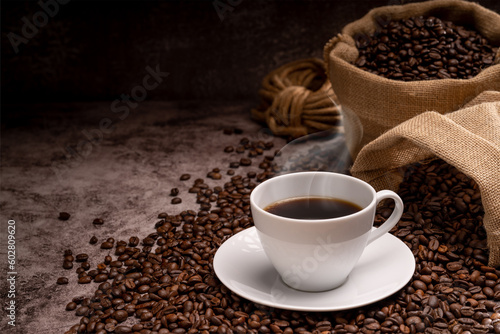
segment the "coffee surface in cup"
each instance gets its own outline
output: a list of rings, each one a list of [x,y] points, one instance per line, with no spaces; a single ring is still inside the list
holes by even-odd
[[[273,214],[287,218],[298,219],[311,219],[311,220],[336,218],[352,214],[362,210],[361,207],[351,202],[335,198],[327,197],[307,197],[297,197],[281,200],[273,203],[264,208],[264,210]]]

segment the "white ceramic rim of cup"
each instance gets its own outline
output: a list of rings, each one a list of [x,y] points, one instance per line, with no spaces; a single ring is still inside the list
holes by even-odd
[[[355,177],[339,173],[319,171],[304,171],[302,172],[295,172],[276,176],[261,183],[254,188],[250,195],[250,201],[253,207],[261,213],[271,218],[274,217],[278,217],[286,221],[298,223],[305,223],[309,224],[313,223],[319,224],[327,222],[334,222],[364,214],[368,210],[374,205],[376,204],[377,198],[375,189],[371,185],[364,181]],[[291,177],[298,174],[305,174],[303,173],[314,174],[334,174],[338,177],[344,178],[363,185],[372,193],[372,199],[368,205],[364,206],[361,210],[351,214],[335,218],[319,219],[297,219],[285,217],[273,214],[265,210],[255,203],[255,197],[258,189],[269,185],[264,183],[273,181],[273,180]],[[266,204],[266,206],[279,201],[287,199],[286,197],[282,199],[271,203]],[[287,198],[293,198],[298,196],[292,196]]]

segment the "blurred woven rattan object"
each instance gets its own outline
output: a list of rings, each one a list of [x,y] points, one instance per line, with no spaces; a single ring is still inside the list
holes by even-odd
[[[315,132],[331,129],[335,131],[342,132],[340,107],[335,103],[336,97],[327,78],[323,61],[315,58],[298,60],[284,65],[270,72],[263,80],[259,94],[262,100],[261,106],[251,111],[252,118],[261,122],[265,122],[275,135],[297,138]]]

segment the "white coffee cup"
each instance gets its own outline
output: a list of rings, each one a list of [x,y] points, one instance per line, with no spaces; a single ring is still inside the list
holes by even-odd
[[[253,220],[265,253],[286,284],[295,289],[314,292],[330,290],[341,286],[347,279],[367,245],[389,232],[398,222],[403,212],[404,207],[401,199],[395,192],[388,190],[375,191],[373,187],[361,180],[347,175],[329,172],[298,172],[274,177],[263,182],[253,189],[250,199]],[[350,202],[359,206],[361,210],[352,214],[336,218],[324,219],[295,219],[283,217],[271,213],[263,209],[276,202],[292,198],[309,196],[334,198]],[[384,199],[392,199],[395,203],[395,207],[390,217],[378,228],[373,227],[377,204]]]

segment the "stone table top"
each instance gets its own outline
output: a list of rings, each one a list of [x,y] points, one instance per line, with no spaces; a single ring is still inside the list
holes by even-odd
[[[178,214],[184,210],[197,210],[196,195],[187,191],[196,178],[203,178],[210,186],[221,185],[228,179],[229,162],[237,157],[238,153],[225,153],[224,148],[229,145],[237,145],[240,139],[274,141],[276,150],[284,144],[284,139],[269,136],[263,127],[250,119],[251,102],[206,103],[202,102],[144,102],[128,113],[114,114],[107,102],[90,103],[50,104],[26,106],[13,106],[2,122],[1,147],[1,197],[0,202],[2,258],[6,261],[8,223],[15,226],[15,264],[11,271],[15,272],[15,298],[7,298],[8,286],[4,278],[0,284],[2,300],[14,300],[16,307],[15,329],[8,325],[5,315],[0,320],[0,332],[17,333],[63,333],[80,320],[73,313],[65,311],[65,305],[77,296],[91,296],[95,288],[94,284],[78,285],[75,270],[66,270],[62,268],[64,250],[71,249],[73,254],[88,253],[92,267],[108,253],[98,247],[104,239],[126,240],[133,235],[143,238],[152,233],[159,213]],[[207,179],[207,173],[214,168],[221,168],[222,180]],[[172,204],[171,188],[178,188],[182,204]],[[237,168],[236,175],[251,170],[258,171],[258,165]],[[58,285],[55,281],[62,276],[69,278],[69,285]],[[60,212],[67,212],[72,216],[66,221],[58,219]],[[241,129],[242,133],[225,134],[223,129]],[[192,177],[187,181],[180,181],[180,174],[189,173]],[[104,219],[104,225],[93,225],[94,218]],[[95,246],[88,243],[93,235],[100,241]],[[9,269],[3,264],[4,272]]]

